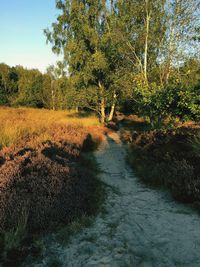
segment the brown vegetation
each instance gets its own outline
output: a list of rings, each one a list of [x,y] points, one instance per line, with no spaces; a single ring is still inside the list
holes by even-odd
[[[199,129],[197,125],[188,125],[188,124],[173,130],[156,130],[141,132],[134,131],[128,132],[127,131],[123,133],[123,139],[128,141],[130,144],[130,150],[131,162],[138,175],[147,183],[162,186],[169,188],[176,199],[185,202],[189,202],[197,204],[200,208],[200,154],[198,150],[199,144]]]
[[[0,153],[0,238],[6,238],[1,236],[15,228],[14,232],[21,227],[33,233],[41,230],[48,229],[56,223],[67,223],[80,216],[94,213],[98,202],[98,197],[99,183],[95,177],[91,163],[82,156],[82,151],[91,151],[100,142],[106,129],[99,126],[96,117],[80,119],[72,116],[72,112],[68,120],[65,112],[57,112],[28,109],[0,109],[0,117],[5,119],[1,121],[1,140],[9,140],[9,143],[2,143],[2,148]],[[0,246],[4,246],[1,251],[4,251],[6,245],[0,241]],[[8,251],[13,250],[12,244]]]

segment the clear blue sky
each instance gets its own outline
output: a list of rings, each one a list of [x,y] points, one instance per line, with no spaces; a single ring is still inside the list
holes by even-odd
[[[51,46],[46,44],[46,39],[43,33],[44,29],[51,26],[51,23],[55,21],[58,13],[55,7],[55,0],[0,0],[0,61],[12,66],[19,65],[29,68],[37,68],[44,71],[49,64],[55,63],[58,59],[51,51]]]

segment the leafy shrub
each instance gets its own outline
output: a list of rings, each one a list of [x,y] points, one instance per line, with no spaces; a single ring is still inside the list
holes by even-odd
[[[174,119],[178,118],[182,121],[191,120],[199,120],[200,116],[200,86],[192,87],[187,87],[183,85],[179,84],[168,86],[157,86],[154,82],[148,86],[142,85],[141,84],[137,85],[134,91],[135,95],[135,101],[134,110],[138,115],[149,118],[152,126],[161,127],[166,118],[170,118],[172,122]]]

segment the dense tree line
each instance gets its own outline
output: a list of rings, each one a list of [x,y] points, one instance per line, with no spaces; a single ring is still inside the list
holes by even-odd
[[[0,64],[0,105],[17,106],[22,106],[42,108],[53,109],[68,109],[76,107],[75,102],[75,96],[69,78],[65,76],[61,68],[62,64],[60,62],[55,66],[49,66],[45,74],[36,69],[26,69],[21,66],[11,67],[3,63]]]
[[[55,109],[74,108],[82,108],[95,111],[99,116],[102,123],[111,120],[116,109],[126,110],[148,118],[152,124],[160,124],[167,118],[173,119],[178,117],[183,120],[188,119],[198,120],[200,115],[200,64],[198,46],[199,48],[199,23],[198,16],[200,3],[194,0],[86,0],[56,0],[56,6],[60,13],[50,29],[45,30],[46,38],[52,45],[53,52],[63,56],[63,62],[48,68],[47,73],[43,75],[36,70],[25,70],[20,67],[10,68],[1,64],[0,77],[0,84],[1,103],[28,105]]]

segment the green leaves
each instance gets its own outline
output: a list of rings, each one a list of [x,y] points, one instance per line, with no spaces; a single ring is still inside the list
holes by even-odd
[[[175,86],[164,86],[166,87],[158,86],[154,83],[150,84],[148,88],[142,87],[136,87],[134,91],[135,95],[136,104],[135,105],[135,112],[141,116],[144,116],[149,118],[153,125],[163,124],[165,120],[169,118],[174,119],[178,118],[183,121],[188,120],[199,120],[200,116],[199,93],[197,88],[191,87],[189,88],[179,84]]]

